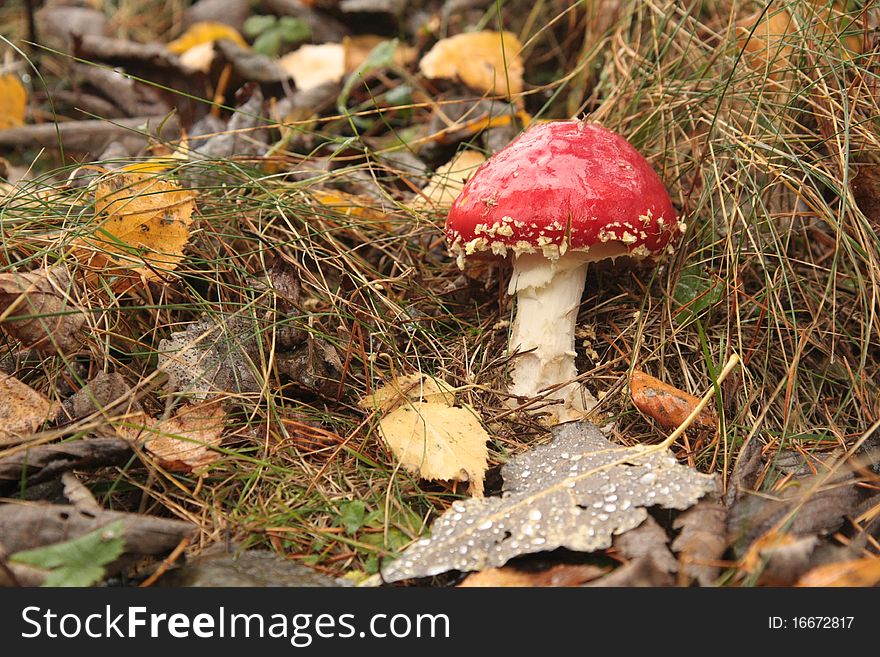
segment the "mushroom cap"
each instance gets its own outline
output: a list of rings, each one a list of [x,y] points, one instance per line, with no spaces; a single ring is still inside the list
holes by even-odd
[[[534,126],[493,156],[475,172],[453,204],[446,221],[446,235],[451,252],[460,258],[482,252],[500,255],[542,252],[549,258],[557,258],[569,251],[595,251],[596,259],[626,254],[639,257],[659,255],[686,228],[678,220],[664,185],[647,160],[624,138],[603,127],[575,120],[544,123]]]

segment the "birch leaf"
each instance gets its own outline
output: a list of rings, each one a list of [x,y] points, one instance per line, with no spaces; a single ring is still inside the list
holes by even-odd
[[[428,78],[458,80],[476,92],[514,96],[522,92],[524,67],[520,54],[522,45],[514,34],[507,32],[482,31],[461,34],[438,41],[420,61],[420,71]]]
[[[27,103],[27,92],[19,77],[13,73],[0,74],[0,130],[6,129],[23,125],[25,119]]]
[[[484,476],[488,465],[488,451],[486,445],[489,435],[482,426],[475,411],[467,406],[453,406],[454,398],[449,384],[418,374],[400,378],[361,401],[362,407],[379,407],[386,413],[379,423],[379,433],[403,467],[411,472],[417,472],[423,479],[466,481],[470,482],[469,491],[476,497],[482,497]]]
[[[102,264],[123,269],[130,274],[132,269],[150,279],[158,278],[157,271],[173,271],[183,258],[183,249],[189,240],[189,228],[193,221],[195,194],[180,187],[175,183],[141,172],[111,173],[96,184],[95,215],[105,221],[86,242],[100,250],[92,259],[92,264]]]
[[[500,497],[456,501],[432,526],[432,535],[415,542],[381,572],[386,582],[434,575],[453,570],[466,572],[501,566],[514,557],[563,547],[575,551],[590,552],[610,547],[613,536],[639,526],[647,516],[647,507],[656,506],[681,510],[689,507],[704,495],[716,489],[715,476],[699,473],[678,463],[669,451],[640,446],[626,448],[609,443],[594,425],[586,422],[560,424],[553,428],[554,441],[515,457],[502,469],[505,493]]]

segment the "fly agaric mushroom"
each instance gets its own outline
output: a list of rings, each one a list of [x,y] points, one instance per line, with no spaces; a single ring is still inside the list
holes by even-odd
[[[622,137],[598,125],[573,120],[544,123],[530,129],[492,157],[474,173],[453,204],[446,222],[446,235],[451,253],[463,269],[465,258],[473,255],[513,256],[513,271],[507,293],[518,297],[508,350],[521,352],[515,361],[509,392],[516,397],[534,398],[543,390],[553,389],[544,398],[556,402],[550,407],[552,424],[579,418],[596,403],[590,392],[576,381],[575,325],[589,262],[626,255],[638,258],[661,256],[686,226],[678,220],[663,183],[644,157]]]

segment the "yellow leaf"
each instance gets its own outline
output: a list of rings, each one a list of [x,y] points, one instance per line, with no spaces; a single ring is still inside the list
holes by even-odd
[[[855,22],[845,13],[845,3],[835,2],[830,6],[826,0],[815,0],[810,4],[800,5],[800,12],[794,15],[785,9],[760,10],[736,22],[737,45],[743,52],[743,58],[754,71],[766,74],[769,80],[778,84],[793,76],[796,68],[796,52],[803,42],[800,32],[808,30],[812,37],[821,39],[829,45],[835,42],[840,46],[840,58],[849,59],[855,53],[861,52],[862,39],[854,34],[841,34]],[[810,22],[807,26],[802,25],[805,20]]]
[[[459,80],[475,92],[514,96],[522,92],[524,66],[519,53],[523,48],[516,36],[509,32],[482,31],[462,34],[438,41],[420,62],[420,71],[429,78]]]
[[[27,97],[27,92],[19,77],[12,73],[0,75],[0,130],[23,125],[26,113]]]
[[[379,422],[379,433],[401,465],[410,472],[417,472],[423,479],[469,481],[471,494],[480,498],[483,493],[483,480],[488,464],[487,442],[490,437],[482,426],[475,411],[466,405],[454,406],[453,388],[443,381],[419,373],[398,378],[359,402],[362,408],[376,408],[385,414]]]
[[[414,374],[397,377],[390,383],[383,386],[371,394],[360,400],[359,407],[366,409],[378,409],[384,412],[388,412],[405,400],[452,404],[454,400],[454,389],[444,381],[432,377],[423,373],[414,373]]]
[[[753,70],[766,74],[771,81],[780,82],[792,70],[793,40],[797,27],[791,15],[784,8],[777,11],[771,10],[766,13],[757,12],[739,21],[736,26],[738,47],[743,51],[743,58]]]
[[[189,227],[193,220],[195,193],[180,188],[176,183],[140,172],[110,173],[96,184],[95,212],[98,217],[105,220],[86,242],[100,250],[99,255],[110,254],[108,262],[92,259],[92,264],[122,267],[149,278],[158,278],[159,272],[174,270],[183,258],[183,249],[189,239]]]
[[[212,400],[185,407],[172,417],[157,423],[149,430],[152,435],[145,442],[145,448],[155,456],[162,467],[169,470],[187,472],[203,468],[220,459],[220,453],[214,449],[220,445],[227,415],[217,400]]]
[[[292,77],[298,90],[308,90],[329,82],[338,82],[345,76],[345,49],[343,45],[338,43],[327,43],[316,45],[306,44],[278,60],[278,65],[288,74]]]
[[[465,183],[481,164],[487,160],[481,152],[470,150],[465,150],[458,153],[452,160],[438,168],[426,187],[422,191],[422,195],[415,198],[412,205],[416,208],[421,208],[427,206],[439,209],[449,209],[462,190]]]
[[[56,402],[50,402],[48,398],[12,376],[4,373],[0,372],[0,429],[0,445],[8,443],[18,442],[35,431],[44,421],[55,419],[60,409],[60,405]]]
[[[191,26],[178,38],[167,44],[167,48],[170,52],[180,55],[198,46],[221,40],[229,40],[244,48],[249,48],[247,42],[235,29],[228,25],[210,21],[196,22]]]
[[[486,443],[489,437],[472,409],[427,402],[410,402],[400,406],[379,421],[379,432],[398,460],[407,471],[418,472],[423,479],[469,481],[471,495],[483,497],[483,479],[487,468],[488,454]]]
[[[312,193],[312,198],[324,207],[331,211],[331,217],[342,215],[358,220],[387,228],[389,224],[387,214],[374,207],[375,203],[373,199],[358,196],[339,191],[316,191]]]

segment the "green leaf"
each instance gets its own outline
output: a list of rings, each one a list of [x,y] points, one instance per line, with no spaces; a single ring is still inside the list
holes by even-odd
[[[309,25],[301,20],[291,16],[285,16],[280,19],[279,26],[279,31],[283,40],[288,43],[293,43],[306,40],[311,37],[311,29]]]
[[[43,583],[43,587],[77,587],[90,586],[102,580],[107,572],[104,566],[117,560],[124,550],[124,522],[119,520],[72,540],[16,553],[10,556],[11,561],[50,571],[49,575]]]
[[[273,15],[252,15],[243,23],[243,30],[246,36],[253,38],[261,34],[274,27],[279,20]]]
[[[364,526],[366,515],[366,504],[362,501],[357,500],[346,502],[341,505],[340,521],[348,535],[353,535]]]
[[[680,308],[676,314],[676,321],[684,322],[698,316],[705,310],[716,303],[722,298],[723,290],[718,280],[710,275],[705,274],[699,265],[692,265],[682,270],[678,283],[674,291],[673,296]]]
[[[372,49],[364,61],[347,79],[341,91],[337,101],[337,107],[340,113],[346,115],[348,114],[346,106],[352,90],[355,84],[362,80],[367,73],[375,69],[388,67],[393,65],[395,52],[399,43],[398,39],[392,39],[378,44]]]
[[[254,42],[252,46],[253,51],[273,58],[280,50],[282,42],[281,34],[279,30],[274,28],[260,34]]]

